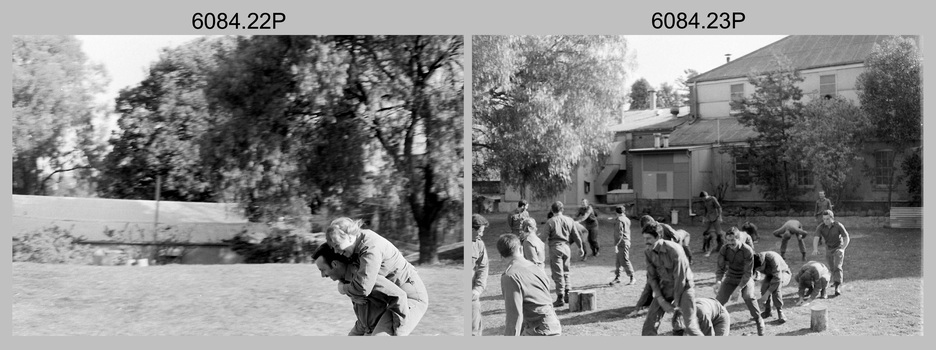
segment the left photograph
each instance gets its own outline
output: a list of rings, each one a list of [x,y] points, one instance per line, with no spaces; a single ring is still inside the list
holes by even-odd
[[[464,38],[460,36],[13,36],[12,129],[12,335],[103,335],[230,336],[243,335],[404,336],[465,335],[463,197],[464,161]]]

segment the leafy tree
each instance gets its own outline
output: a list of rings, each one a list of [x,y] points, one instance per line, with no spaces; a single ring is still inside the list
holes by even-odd
[[[260,220],[284,211],[295,211],[304,203],[310,211],[321,205],[346,214],[363,205],[364,198],[388,192],[380,203],[394,205],[393,194],[400,193],[418,228],[421,264],[438,262],[437,250],[445,228],[441,226],[442,219],[461,210],[462,127],[463,79],[461,36],[265,37],[240,38],[236,51],[223,61],[208,90],[216,126],[209,133],[204,142],[206,164],[218,170],[215,183],[244,204],[250,219]]]
[[[922,57],[913,38],[892,37],[875,46],[865,62],[866,70],[859,75],[856,83],[862,110],[866,113],[872,126],[868,136],[872,139],[891,145],[895,152],[893,169],[898,159],[912,160],[906,156],[913,146],[919,143],[921,139],[922,113]],[[888,206],[890,206],[893,191],[903,178],[894,171],[888,185]],[[918,176],[920,174],[908,174],[903,175]],[[903,168],[913,170],[913,166]]]
[[[629,110],[643,110],[650,109],[650,95],[649,91],[653,89],[649,82],[646,79],[642,78],[632,84],[628,97],[630,104]]]
[[[208,81],[207,90],[212,128],[204,135],[201,144],[205,164],[213,170],[210,182],[228,198],[243,204],[248,219],[257,222],[269,221],[280,215],[304,216],[322,207],[343,211],[347,200],[359,199],[363,181],[366,137],[354,113],[356,105],[346,100],[344,93],[349,88],[343,68],[347,63],[334,44],[317,37],[287,36],[256,36],[248,38],[239,38],[235,49],[220,60],[218,69]]]
[[[462,208],[463,150],[461,146],[463,123],[463,40],[461,36],[357,36],[336,38],[337,44],[347,52],[350,62],[348,70],[349,88],[346,96],[354,98],[359,104],[355,114],[379,144],[389,160],[390,169],[404,180],[404,196],[417,225],[420,245],[419,263],[438,263],[437,249],[447,227],[442,227],[453,215],[458,216]]]
[[[852,172],[861,161],[862,139],[855,136],[867,127],[867,121],[860,109],[848,99],[837,96],[830,99],[814,99],[804,106],[802,121],[793,126],[790,132],[794,137],[792,153],[800,156],[793,158],[811,171],[817,181],[833,201],[838,202],[857,187],[858,183]]]
[[[687,82],[688,80],[693,78],[699,75],[699,72],[693,69],[684,69],[684,75],[677,80],[676,89],[681,105],[689,105],[693,99],[693,92]]]
[[[758,75],[749,77],[749,82],[756,88],[752,96],[731,102],[732,109],[739,111],[738,118],[740,123],[755,130],[758,135],[747,139],[748,146],[732,146],[729,150],[735,158],[747,159],[754,174],[753,181],[760,189],[761,193],[765,199],[783,201],[787,209],[796,197],[806,191],[797,186],[794,174],[796,161],[801,157],[794,152],[794,134],[790,131],[796,123],[803,120],[802,90],[796,85],[804,79],[782,58],[778,58],[780,69]]]
[[[161,179],[160,197],[166,200],[189,201],[213,201],[217,199],[214,189],[209,181],[212,169],[201,165],[200,139],[213,125],[204,91],[208,78],[217,67],[217,57],[232,49],[232,41],[226,38],[216,39],[201,38],[174,49],[164,49],[159,60],[150,67],[149,75],[136,86],[121,90],[116,101],[116,110],[120,115],[118,122],[121,131],[110,142],[114,148],[104,159],[98,190],[103,197],[128,199],[152,199],[156,188],[157,176]]]
[[[578,165],[587,162],[597,163],[603,154],[607,153],[611,135],[606,128],[620,117],[625,100],[625,88],[622,83],[625,77],[627,44],[623,37],[615,36],[473,36],[472,70],[473,82],[473,158],[481,161],[472,165],[476,172],[494,172],[500,174],[502,183],[525,192],[529,187],[534,198],[550,198],[571,186],[572,177]]]
[[[94,163],[102,149],[92,140],[95,133],[92,119],[103,108],[94,101],[94,95],[102,91],[106,83],[106,76],[102,66],[90,63],[80,47],[80,41],[72,36],[13,36],[12,128],[13,144],[12,161],[13,194],[44,195],[49,189],[49,182],[54,175],[79,170],[78,175],[87,178],[93,174]]]
[[[907,157],[902,164],[902,169],[905,175],[907,173],[907,181],[908,191],[911,197],[911,201],[915,204],[922,205],[922,167],[923,163],[922,156],[922,147],[916,147]]]
[[[671,85],[665,82],[660,84],[660,86],[657,90],[657,108],[664,108],[678,106],[680,102],[680,98],[675,88]]]

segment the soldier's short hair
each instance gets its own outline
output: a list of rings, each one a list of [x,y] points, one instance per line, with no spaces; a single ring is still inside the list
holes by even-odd
[[[515,250],[519,248],[522,245],[518,236],[514,234],[502,234],[499,238],[496,244],[497,249],[501,256],[505,258],[511,256]]]
[[[564,207],[562,202],[561,201],[557,201],[553,203],[551,207],[551,211],[554,213],[561,213]]]

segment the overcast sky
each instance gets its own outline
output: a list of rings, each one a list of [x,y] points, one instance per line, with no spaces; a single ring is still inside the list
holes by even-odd
[[[661,83],[675,84],[676,79],[682,76],[685,69],[694,69],[700,73],[704,73],[721,65],[726,62],[725,54],[732,54],[731,58],[735,59],[781,39],[786,35],[739,35],[735,36],[719,35],[660,35],[658,36],[626,36],[630,51],[635,53],[637,61],[636,70],[629,76],[626,83],[628,87],[643,76],[654,87],[659,87]]]

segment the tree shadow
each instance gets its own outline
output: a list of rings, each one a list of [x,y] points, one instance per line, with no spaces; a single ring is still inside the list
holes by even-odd
[[[573,313],[577,315],[562,320],[561,323],[564,326],[587,324],[591,324],[599,322],[617,321],[627,319],[627,315],[635,309],[635,307],[624,307],[622,308],[611,309],[587,313],[581,312]],[[574,314],[567,309],[556,312],[560,317]],[[635,318],[640,316],[633,316]]]
[[[806,327],[808,328],[804,328],[787,332],[781,333],[776,334],[776,336],[799,336],[806,335],[813,332],[810,328]]]

